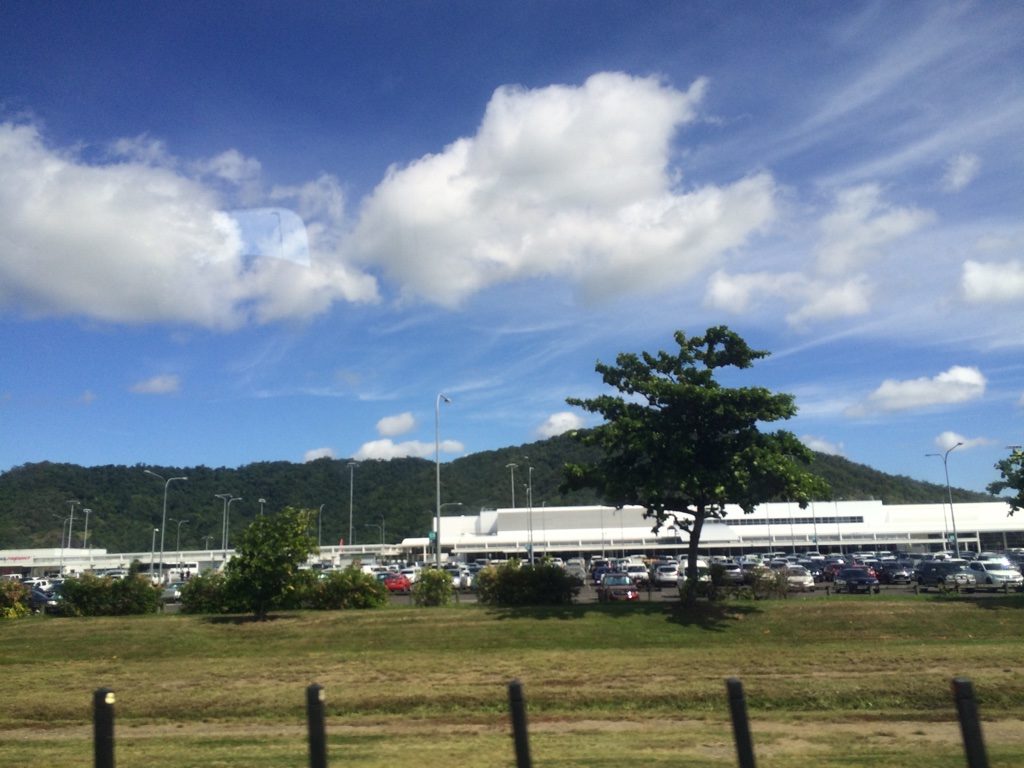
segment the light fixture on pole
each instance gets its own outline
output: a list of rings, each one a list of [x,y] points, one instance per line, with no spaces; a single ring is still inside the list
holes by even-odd
[[[239,497],[235,497],[230,493],[221,493],[214,496],[223,500],[224,504],[223,508],[222,529],[222,549],[224,558],[226,559],[226,552],[228,547],[229,525],[229,510],[231,502],[243,500]]]
[[[955,556],[959,559],[960,553],[959,542],[955,519],[948,469],[948,457],[950,453],[958,447],[962,446],[964,442],[957,442],[942,454],[936,453],[930,453],[925,456],[936,456],[942,458],[944,466],[946,486],[950,510],[950,520],[951,522]]]
[[[82,508],[85,515],[85,524],[83,538],[83,547],[88,549],[88,529],[89,517],[92,512],[91,508]],[[90,570],[92,566],[93,560],[91,550],[89,548],[89,556]]]
[[[260,516],[264,516],[264,506],[266,502],[266,498],[260,498],[259,497],[258,502],[260,506],[260,513],[259,511]]]
[[[528,467],[528,483],[527,487],[528,505],[528,522],[529,558],[530,565],[533,566],[535,561],[534,554],[533,514],[532,479],[533,468],[532,465]]]
[[[164,481],[163,509],[162,516],[162,524],[159,530],[161,534],[160,552],[159,576],[161,583],[163,577],[164,537],[164,532],[166,528],[167,514],[167,506],[168,488],[171,482],[176,481],[186,481],[189,479],[185,476],[164,478],[160,475],[148,469],[143,469],[144,473],[149,474],[159,479]]]
[[[351,461],[347,465],[350,471],[349,498],[349,522],[348,543],[352,545],[354,536],[353,529],[354,490],[354,469],[358,462]]]
[[[442,401],[450,404],[452,400],[442,393],[439,393],[436,398],[435,407],[435,462],[436,496],[435,543],[435,561],[437,568],[441,568],[441,501],[440,478],[440,405]]]
[[[54,519],[60,519],[62,523],[61,534],[61,543],[59,571],[60,575],[63,576],[64,560],[65,534],[65,527],[69,518],[65,516],[53,515]]]
[[[515,500],[515,469],[519,466],[515,463],[510,463],[505,466],[510,469],[511,481],[511,508],[515,509],[516,505]]]
[[[154,561],[156,534],[161,531],[161,529],[153,528],[151,546],[151,555],[149,573],[150,582],[153,582]]]
[[[318,535],[317,542],[318,548],[322,546],[322,514],[325,504],[320,504],[318,511]]]
[[[180,535],[181,525],[190,522],[186,519],[177,519],[171,518],[170,521],[177,524],[176,539],[176,549],[178,552],[178,557],[179,563],[182,559],[182,553],[180,545]]]
[[[67,547],[72,549],[72,531],[74,519],[74,511],[75,505],[81,505],[81,502],[75,499],[71,499],[66,502],[70,507],[70,513],[67,537]]]

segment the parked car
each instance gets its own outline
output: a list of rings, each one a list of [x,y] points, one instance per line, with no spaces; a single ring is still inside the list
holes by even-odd
[[[631,564],[626,566],[624,571],[634,582],[638,587],[647,586],[650,582],[650,573],[645,566],[638,564]]]
[[[859,567],[857,568],[845,568],[836,573],[833,582],[834,591],[838,593],[844,591],[851,593],[864,592],[880,592],[880,581],[866,568]]]
[[[184,583],[182,582],[171,582],[163,590],[161,596],[162,603],[176,603],[181,601],[181,593]]]
[[[55,615],[63,615],[64,611],[63,598],[59,586],[49,590],[43,589],[39,587],[33,587],[30,592],[28,602],[30,610]]]
[[[813,577],[807,568],[799,565],[791,565],[786,568],[787,589],[791,591],[814,591],[815,587],[815,582]]]
[[[942,560],[923,561],[919,567],[917,578],[919,587],[923,590],[932,587],[944,590],[962,590],[970,592],[975,590],[977,583],[976,577],[963,560],[950,559]]]
[[[654,585],[659,588],[668,587],[675,587],[679,574],[678,565],[660,565],[655,569],[654,576]]]
[[[1018,591],[1024,590],[1024,576],[1018,571],[995,560],[976,560],[968,563],[967,567],[972,571],[979,587],[986,587],[993,590],[998,589],[1014,589]]]
[[[602,602],[621,601],[634,601],[639,600],[639,591],[631,578],[627,574],[618,572],[607,572],[602,578],[597,588],[598,599]]]
[[[897,562],[885,562],[880,568],[877,574],[880,582],[886,584],[911,584],[914,580],[914,571],[908,564]]]
[[[390,593],[409,593],[412,587],[412,582],[404,573],[387,573],[382,575],[381,580]]]
[[[735,586],[743,584],[745,576],[744,572],[741,566],[735,563],[723,563],[721,567],[722,580],[725,585],[731,586]]]

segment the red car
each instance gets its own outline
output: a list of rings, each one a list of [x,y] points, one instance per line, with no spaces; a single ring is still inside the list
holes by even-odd
[[[639,591],[630,576],[624,573],[610,572],[603,575],[596,591],[600,602],[615,601],[632,601],[639,600]]]
[[[411,589],[412,583],[405,575],[398,573],[388,573],[383,576],[382,580],[389,592],[398,593],[408,593]]]

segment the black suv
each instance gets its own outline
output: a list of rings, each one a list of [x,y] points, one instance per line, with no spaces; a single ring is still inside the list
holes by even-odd
[[[964,561],[956,560],[947,561],[943,560],[923,561],[919,566],[917,574],[917,582],[922,590],[932,587],[942,590],[961,590],[972,592],[976,589],[977,582],[975,576],[966,565]]]

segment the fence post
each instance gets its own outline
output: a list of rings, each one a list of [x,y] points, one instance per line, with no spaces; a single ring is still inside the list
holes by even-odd
[[[114,710],[115,694],[111,689],[102,688],[96,690],[93,697],[94,719],[94,762],[95,768],[114,768],[115,764],[114,755]]]
[[[734,735],[740,768],[756,768],[751,736],[747,714],[742,683],[738,678],[727,678],[726,683]]]
[[[977,705],[971,681],[965,678],[953,678],[952,687],[962,733],[968,768],[989,768],[981,731]]]
[[[322,686],[316,684],[311,684],[306,688],[307,719],[308,727],[310,768],[327,768],[324,695]]]
[[[525,705],[522,686],[517,679],[509,683],[508,690],[517,768],[531,768],[532,764],[530,756]]]

